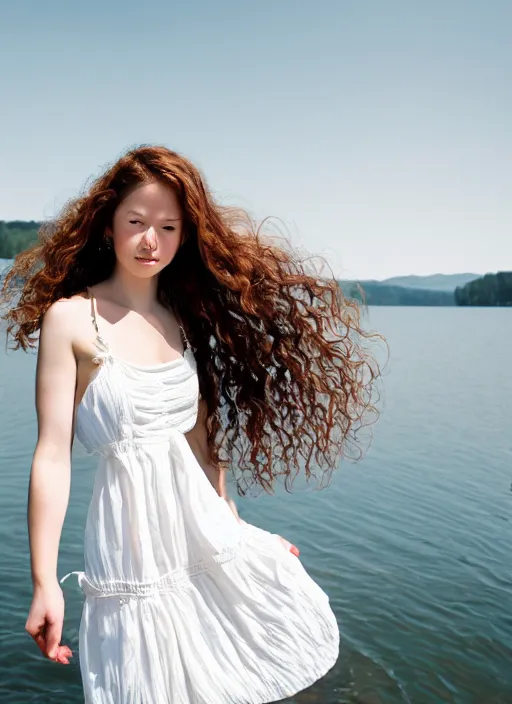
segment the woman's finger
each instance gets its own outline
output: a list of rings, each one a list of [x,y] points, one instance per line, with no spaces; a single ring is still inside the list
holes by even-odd
[[[47,647],[46,640],[43,634],[39,632],[32,636],[34,640],[39,648],[41,650],[42,654],[46,656],[47,652]]]
[[[69,664],[69,658],[72,657],[72,652],[68,646],[59,646],[59,648],[56,657],[54,658],[55,662],[62,664]]]
[[[283,537],[276,534],[277,537],[281,542],[284,547],[294,555],[299,558],[300,552],[297,547],[285,539]]]
[[[34,624],[34,621],[28,620],[25,628],[28,633],[32,637],[43,654],[46,656],[47,652],[46,632],[47,626],[45,620],[39,621],[39,623]]]
[[[50,659],[55,659],[59,651],[60,646],[60,642],[62,634],[62,621],[56,621],[51,623],[50,623],[47,629],[47,654]]]

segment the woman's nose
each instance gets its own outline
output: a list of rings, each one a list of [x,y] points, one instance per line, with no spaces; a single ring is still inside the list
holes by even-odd
[[[154,227],[149,227],[146,231],[144,235],[143,241],[145,246],[150,249],[154,249],[156,246],[156,233]]]

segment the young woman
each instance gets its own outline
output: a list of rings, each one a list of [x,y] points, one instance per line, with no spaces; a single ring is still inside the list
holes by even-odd
[[[87,704],[253,704],[281,700],[311,685],[334,665],[338,656],[339,630],[327,596],[308,575],[289,541],[242,521],[226,491],[225,471],[231,471],[240,495],[272,490],[281,479],[288,490],[297,474],[321,481],[333,471],[367,413],[375,410],[370,397],[377,370],[362,346],[356,305],[344,300],[337,282],[307,273],[296,254],[259,235],[245,214],[216,205],[197,169],[186,159],[164,147],[142,147],[128,152],[42,231],[38,246],[18,256],[4,283],[9,333],[23,349],[35,344],[39,330],[36,394],[38,437],[31,472],[29,496],[29,533],[34,591],[26,628],[46,656],[65,665],[73,653],[61,641],[65,602],[57,574],[58,547],[70,489],[70,453],[74,435],[99,461],[85,529],[85,570],[76,574],[85,596],[79,639],[80,665]]]

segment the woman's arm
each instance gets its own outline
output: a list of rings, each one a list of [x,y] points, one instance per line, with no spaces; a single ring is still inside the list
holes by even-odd
[[[202,468],[218,494],[224,498],[230,507],[235,516],[240,523],[245,524],[245,522],[239,517],[235,502],[227,495],[225,474],[226,470],[220,469],[216,467],[211,463],[207,440],[206,421],[207,410],[205,401],[201,400],[199,404],[198,418],[193,429],[186,434],[187,439],[198,462]],[[284,547],[298,557],[300,553],[297,547],[279,535],[275,536],[281,541]]]
[[[220,496],[226,500],[236,517],[240,520],[238,514],[235,503],[228,495],[226,485],[226,470],[213,465],[211,461],[207,438],[206,424],[207,410],[205,401],[201,399],[199,403],[198,415],[195,427],[185,435],[196,458],[212,485]]]
[[[58,553],[61,533],[69,499],[71,466],[71,454],[76,376],[76,364],[72,343],[72,301],[62,301],[52,305],[44,317],[40,334],[36,378],[36,406],[38,422],[38,437],[31,468],[28,502],[28,524],[32,577],[34,589],[34,596],[26,627],[45,655],[54,659],[58,656],[64,613],[64,602],[57,576]]]

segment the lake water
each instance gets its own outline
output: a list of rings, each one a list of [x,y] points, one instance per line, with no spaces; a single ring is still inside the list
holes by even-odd
[[[512,309],[427,308],[371,308],[368,323],[387,337],[391,357],[385,373],[382,412],[368,456],[360,465],[344,464],[325,491],[238,501],[244,519],[285,536],[298,545],[306,568],[329,594],[340,625],[342,645],[338,664],[324,679],[292,700],[295,704],[357,702],[367,704],[410,702],[417,704],[462,703],[495,704],[512,702],[512,373]],[[5,355],[2,346],[0,370],[0,703],[74,704],[82,701],[77,652],[68,668],[46,661],[23,629],[31,600],[31,587],[26,524],[26,498],[31,459],[35,441],[34,380],[35,356],[18,352]],[[61,544],[59,574],[82,568],[82,537],[95,462],[75,446],[72,491]],[[67,607],[63,641],[76,651],[82,594],[73,579],[64,584]]]

